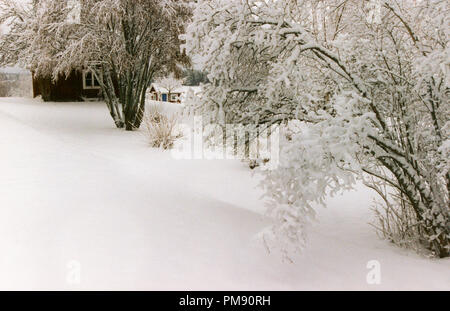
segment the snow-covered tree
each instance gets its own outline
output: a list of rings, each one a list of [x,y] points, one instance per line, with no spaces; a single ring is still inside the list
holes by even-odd
[[[262,184],[269,198],[270,210],[276,221],[266,237],[272,237],[282,243],[284,251],[300,249],[304,245],[306,228],[314,217],[314,204],[323,204],[327,195],[350,189],[358,179],[379,193],[387,204],[404,205],[411,209],[421,244],[441,257],[449,256],[450,247],[450,209],[449,205],[450,179],[450,106],[448,100],[450,79],[449,50],[449,2],[442,0],[359,1],[279,0],[199,0],[194,13],[194,22],[188,27],[186,38],[188,52],[196,55],[202,69],[208,72],[211,83],[205,86],[201,109],[204,113],[224,123],[258,124],[264,128],[274,124],[283,125],[279,169],[263,171],[266,179]],[[387,194],[379,189],[387,185],[391,191]]]
[[[189,69],[184,72],[185,79],[184,77],[185,85],[188,86],[198,86],[201,84],[209,83],[207,76],[207,73],[197,70],[193,69]]]
[[[20,5],[10,0],[3,0],[3,13],[0,21],[9,23],[11,29],[3,39],[0,51],[0,62],[5,63],[21,63],[26,64],[39,75],[50,75],[55,79],[60,78],[61,74],[67,75],[74,69],[90,68],[94,73],[101,87],[111,115],[117,127],[125,127],[128,131],[139,127],[142,121],[145,104],[145,93],[149,83],[156,74],[162,75],[172,72],[181,73],[180,64],[188,63],[188,58],[180,50],[181,41],[179,37],[190,14],[189,1],[165,0],[78,0],[80,17],[74,19],[75,1],[45,0],[35,0],[31,6]]]
[[[99,78],[100,84],[106,96],[106,100],[112,116],[118,127],[125,126],[128,131],[139,127],[142,121],[145,104],[145,92],[150,82],[155,75],[173,72],[179,73],[180,69],[179,64],[188,62],[187,57],[180,50],[179,34],[183,31],[185,22],[189,16],[190,10],[187,1],[163,0],[82,0],[81,20],[72,36],[70,43],[63,52],[59,55],[57,71],[67,71],[75,65],[90,66]],[[118,97],[114,84],[117,80],[118,86]]]
[[[58,32],[55,31],[55,25],[65,22],[66,17],[70,10],[65,1],[36,0],[27,2],[20,2],[12,0],[0,0],[0,23],[4,28],[4,32],[0,38],[0,64],[3,66],[11,66],[18,65],[24,68],[30,69],[37,76],[52,76],[53,70],[57,63],[56,55],[63,50],[66,45],[70,30],[67,28]]]
[[[167,90],[169,98],[170,98],[170,96],[173,92],[181,87],[182,87],[182,80],[178,79],[173,75],[170,75],[170,76],[157,79],[156,82],[158,85]]]

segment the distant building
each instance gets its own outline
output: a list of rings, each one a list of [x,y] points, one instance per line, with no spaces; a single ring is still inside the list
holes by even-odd
[[[163,87],[157,83],[152,83],[148,91],[148,99],[158,101],[176,103],[181,103],[183,100],[185,95],[190,91],[198,95],[200,92],[200,87],[194,87],[184,86],[178,87],[172,90],[168,90],[168,89]]]

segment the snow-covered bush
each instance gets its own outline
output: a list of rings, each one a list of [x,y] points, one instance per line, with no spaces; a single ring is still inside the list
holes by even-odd
[[[448,100],[450,82],[448,1],[439,0],[407,1],[371,1],[368,7],[364,1],[350,0],[345,1],[239,0],[199,0],[194,13],[194,22],[189,26],[186,36],[188,52],[195,54],[211,83],[204,86],[201,112],[220,123],[254,124],[267,127],[280,123],[285,134],[281,140],[280,164],[277,170],[263,170],[265,179],[262,185],[266,191],[275,223],[266,236],[266,242],[272,236],[285,251],[301,249],[304,244],[306,228],[314,217],[314,204],[323,204],[326,195],[350,189],[358,179],[376,190],[378,183],[396,190],[388,193],[389,204],[407,206],[414,213],[408,213],[410,222],[417,226],[421,245],[440,257],[448,257],[450,249],[450,216],[449,197],[450,187],[449,134],[450,106]]]
[[[415,250],[419,253],[423,253],[424,250],[421,243],[422,235],[420,231],[420,226],[417,225],[417,221],[414,210],[411,205],[406,202],[399,191],[387,186],[385,183],[381,183],[374,180],[368,185],[378,192],[382,200],[375,202],[375,206],[373,209],[375,216],[375,221],[371,225],[373,226],[380,237],[389,241],[401,247]]]
[[[152,104],[145,114],[144,120],[150,145],[155,148],[170,149],[173,147],[175,141],[181,137],[177,127],[177,121],[178,119],[176,114],[168,114],[164,113],[160,107],[153,105]]]

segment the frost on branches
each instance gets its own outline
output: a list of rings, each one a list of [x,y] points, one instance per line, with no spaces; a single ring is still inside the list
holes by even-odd
[[[190,10],[185,1],[166,0],[162,1],[156,0],[82,0],[81,22],[74,33],[69,45],[59,56],[59,65],[55,71],[67,71],[75,65],[91,66],[95,73],[101,77],[100,82],[110,113],[118,127],[124,127],[128,130],[140,127],[144,113],[146,89],[156,74],[163,75],[172,72],[177,74],[181,72],[179,65],[189,63],[186,55],[180,52],[180,41],[178,37],[183,30],[190,13]],[[114,84],[117,80],[118,89]]]
[[[324,203],[324,196],[351,188],[356,180],[361,180],[379,194],[385,205],[391,208],[409,210],[408,226],[404,235],[386,231],[384,236],[401,245],[408,238],[408,243],[424,247],[440,258],[449,256],[450,247],[449,166],[450,107],[448,100],[450,79],[449,46],[449,1],[375,1],[377,5],[369,5],[357,0],[337,1],[249,0],[209,0],[198,2],[192,23],[186,31],[187,52],[194,54],[212,83],[205,85],[200,110],[220,122],[260,125],[263,129],[277,123],[285,133],[281,141],[280,166],[275,170],[261,170],[265,178],[262,184],[269,199],[270,213],[276,220],[264,238],[282,247],[286,254],[302,248],[305,242],[305,230],[314,217],[314,205]]]
[[[90,68],[97,77],[111,115],[117,127],[131,130],[140,126],[144,111],[146,89],[155,75],[163,75],[173,72],[177,74],[182,72],[179,65],[189,63],[188,57],[180,51],[179,33],[183,32],[184,26],[190,15],[189,1],[163,0],[79,0],[79,18],[74,17],[74,1],[46,0],[34,0],[30,6],[16,4],[13,0],[0,0],[1,23],[9,23],[10,31],[1,39],[0,54],[0,64],[23,64],[39,75],[56,79],[60,78],[61,74],[68,75],[73,69]]]
[[[32,70],[36,76],[52,76],[54,67],[56,66],[56,55],[65,47],[69,35],[70,29],[66,28],[56,32],[56,25],[65,23],[65,19],[70,10],[64,1],[33,1],[29,3],[12,0],[0,0],[0,23],[4,28],[4,32],[0,39],[0,64],[3,66],[10,66],[19,65],[24,68]]]

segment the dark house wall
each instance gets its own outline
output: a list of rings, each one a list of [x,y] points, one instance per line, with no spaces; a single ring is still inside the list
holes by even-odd
[[[44,101],[83,101],[83,98],[102,98],[101,89],[83,89],[83,75],[81,71],[73,70],[68,77],[61,76],[57,81],[52,81],[51,77],[35,77],[33,72],[33,96],[35,97],[41,95]]]

